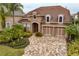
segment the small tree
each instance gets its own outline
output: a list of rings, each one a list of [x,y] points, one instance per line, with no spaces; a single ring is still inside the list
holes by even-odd
[[[15,11],[18,11],[23,12],[23,5],[19,3],[8,3],[8,9],[13,18],[13,25],[15,25],[15,17],[14,19],[15,15]]]
[[[5,28],[5,19],[8,14],[7,4],[5,3],[0,3],[0,17],[2,28]]]
[[[73,40],[77,37],[78,34],[77,25],[72,24],[68,26],[65,28],[65,31],[68,35],[68,39]]]

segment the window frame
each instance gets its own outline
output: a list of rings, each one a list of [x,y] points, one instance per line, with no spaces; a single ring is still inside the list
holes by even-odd
[[[59,24],[63,24],[64,19],[64,15],[63,14],[59,14],[61,15],[58,15],[58,22]],[[62,22],[60,22],[60,17],[62,17]]]
[[[51,17],[49,14],[45,16],[46,23],[50,23]],[[47,21],[47,17],[49,17],[49,22]]]

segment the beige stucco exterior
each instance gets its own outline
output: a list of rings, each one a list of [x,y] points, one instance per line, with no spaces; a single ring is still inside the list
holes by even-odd
[[[5,18],[5,26],[7,25],[6,23],[9,23],[10,26],[12,26],[13,25],[13,17],[12,16],[8,16]],[[22,16],[16,16],[16,17],[14,17],[16,25],[20,19],[21,20],[22,19]],[[0,23],[0,31],[2,31],[4,29],[2,28],[1,23]],[[0,22],[1,22],[1,21]]]
[[[29,20],[24,22],[26,23],[24,24],[30,24],[30,31],[34,32],[35,29],[37,31],[35,32],[40,32],[44,34],[45,35],[56,36],[60,36],[65,37],[66,35],[64,31],[64,28],[67,26],[65,25],[71,23],[71,19],[70,12],[69,10],[65,8],[60,6],[54,6],[56,7],[51,6],[53,7],[46,7],[38,8],[28,13],[24,16],[25,20]],[[46,17],[45,19],[46,15],[50,15],[51,18],[49,22],[47,24],[46,19]],[[62,23],[59,23],[59,15],[62,15],[63,16],[62,20],[63,19]],[[34,18],[34,14],[36,17],[37,18]],[[21,23],[23,23],[22,21]],[[29,22],[28,23],[28,21],[29,21]],[[35,25],[34,26],[34,24],[35,24]]]

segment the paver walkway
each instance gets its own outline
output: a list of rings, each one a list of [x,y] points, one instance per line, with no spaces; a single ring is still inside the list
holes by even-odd
[[[27,46],[24,51],[24,56],[63,56],[67,55],[67,51],[66,40],[64,39],[53,37],[46,36],[40,37],[35,37],[34,35],[29,38],[30,42],[30,45]]]

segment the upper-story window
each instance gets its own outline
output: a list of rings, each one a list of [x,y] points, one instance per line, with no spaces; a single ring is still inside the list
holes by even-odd
[[[33,14],[33,18],[36,19],[37,12],[34,11]]]
[[[51,17],[50,15],[46,15],[45,18],[46,19],[46,23],[50,23]]]
[[[36,19],[36,15],[33,15],[33,18]]]
[[[64,15],[58,15],[58,23],[63,23],[64,17]]]

